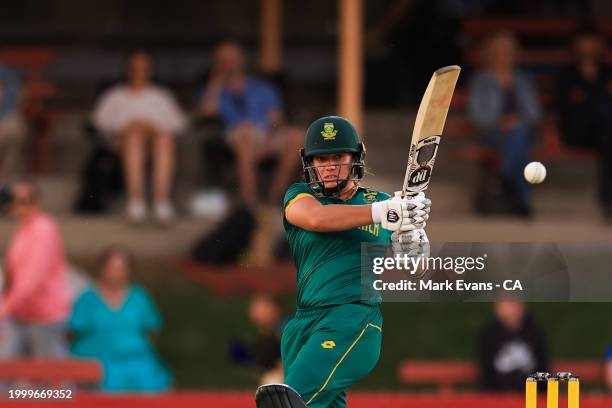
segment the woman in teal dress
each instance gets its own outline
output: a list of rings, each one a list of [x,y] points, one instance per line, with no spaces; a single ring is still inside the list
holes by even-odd
[[[103,391],[118,392],[162,392],[170,387],[171,379],[169,373],[158,358],[151,342],[151,336],[158,332],[161,326],[160,316],[153,301],[144,288],[129,282],[130,256],[125,250],[118,248],[111,248],[104,253],[101,259],[100,273],[95,285],[83,292],[75,302],[69,324],[74,340],[71,348],[72,354],[78,357],[99,359],[103,366],[104,375],[101,387]]]

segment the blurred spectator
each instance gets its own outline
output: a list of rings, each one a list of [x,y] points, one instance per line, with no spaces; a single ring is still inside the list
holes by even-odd
[[[584,29],[577,33],[573,40],[573,64],[565,69],[559,77],[557,97],[558,106],[559,128],[563,140],[568,146],[591,148],[597,149],[600,157],[600,180],[599,193],[600,203],[606,220],[612,223],[612,119],[610,114],[612,110],[612,72],[603,60],[604,44],[598,33],[591,29]]]
[[[107,138],[92,124],[91,120],[87,120],[83,128],[84,133],[92,146],[81,168],[79,193],[74,204],[74,210],[80,214],[101,214],[109,212],[113,207],[115,200],[124,195],[122,162],[119,154],[114,147],[109,145]]]
[[[365,41],[367,62],[366,95],[365,102],[369,105],[396,107],[398,103],[413,105],[418,105],[424,90],[423,86],[428,83],[433,71],[443,66],[462,63],[461,38],[461,16],[482,13],[484,7],[479,0],[462,1],[452,0],[395,0],[386,2],[365,2],[367,16],[366,21],[379,14],[366,33]]]
[[[272,297],[264,295],[259,295],[252,299],[249,306],[249,317],[251,321],[255,326],[257,330],[257,335],[253,343],[247,346],[241,341],[236,341],[232,342],[230,350],[233,360],[238,363],[247,364],[253,364],[260,370],[261,374],[260,383],[282,383],[283,377],[280,349],[280,337],[279,332],[281,320],[281,311],[279,305]]]
[[[469,114],[479,131],[482,143],[496,150],[500,157],[498,173],[504,185],[510,186],[505,198],[507,202],[516,201],[513,211],[521,215],[530,215],[531,211],[529,188],[523,176],[523,169],[528,162],[533,129],[537,124],[540,114],[540,108],[536,90],[528,78],[516,68],[518,47],[513,34],[502,32],[490,38],[483,47],[483,68],[473,76],[469,93]]]
[[[281,367],[280,360],[280,340],[278,331],[280,323],[281,315],[280,307],[273,298],[266,296],[258,296],[253,299],[249,308],[249,316],[251,320],[256,327],[258,332],[254,345],[255,360],[257,365],[262,370],[262,378],[280,377],[281,383],[283,376]]]
[[[147,146],[151,145],[154,214],[158,221],[165,224],[171,222],[174,216],[174,209],[170,199],[171,188],[175,164],[175,136],[185,127],[185,116],[169,91],[151,83],[153,67],[150,55],[143,51],[137,51],[130,55],[128,63],[127,83],[118,85],[105,92],[97,103],[93,115],[93,122],[97,128],[112,138],[113,144],[121,149],[128,196],[127,214],[133,222],[143,222],[147,215],[144,192],[146,152]]]
[[[69,328],[75,338],[71,348],[73,354],[79,357],[96,358],[100,360],[104,368],[103,390],[117,392],[155,392],[167,390],[170,386],[170,375],[158,358],[151,342],[150,336],[158,332],[161,326],[160,317],[153,301],[144,288],[130,283],[131,256],[124,250],[114,247],[104,252],[101,258],[99,275],[96,284],[82,293],[76,301],[69,322]]]
[[[25,122],[20,113],[21,85],[15,72],[6,66],[0,65],[0,177],[13,176],[18,174],[20,170],[22,159],[23,148],[26,141],[26,127]]]
[[[256,172],[257,164],[267,158],[276,157],[279,161],[275,176],[272,182],[268,198],[269,202],[275,203],[279,202],[298,164],[298,152],[301,146],[303,135],[299,129],[287,126],[283,119],[282,104],[281,98],[275,87],[264,81],[253,78],[247,74],[245,56],[243,51],[236,43],[224,42],[215,49],[213,65],[208,83],[203,91],[199,105],[196,110],[197,114],[202,117],[220,116],[224,126],[226,141],[236,156],[237,173],[239,177],[241,199],[248,205],[258,204]]]
[[[11,216],[17,220],[17,226],[10,243],[5,257],[6,275],[8,286],[5,290],[0,305],[0,321],[4,322],[0,336],[0,357],[7,358],[21,356],[28,353],[36,357],[57,358],[67,356],[67,347],[65,339],[65,322],[70,312],[70,292],[66,275],[67,267],[61,233],[54,219],[40,209],[40,196],[33,184],[25,181],[19,181],[10,186],[10,198],[9,211]]]
[[[607,387],[609,391],[612,390],[612,345],[608,347],[605,358],[605,382]]]
[[[541,330],[531,316],[526,314],[524,304],[516,301],[499,301],[494,305],[495,319],[482,328],[479,337],[478,350],[480,370],[480,382],[483,390],[492,391],[523,391],[526,376],[537,371],[548,371],[548,356],[546,342]]]

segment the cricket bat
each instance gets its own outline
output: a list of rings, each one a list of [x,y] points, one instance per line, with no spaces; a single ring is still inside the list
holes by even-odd
[[[408,161],[401,195],[415,195],[427,189],[435,161],[436,155],[443,131],[450,104],[461,68],[456,65],[451,65],[439,69],[435,71],[427,87],[419,107],[414,126]]]

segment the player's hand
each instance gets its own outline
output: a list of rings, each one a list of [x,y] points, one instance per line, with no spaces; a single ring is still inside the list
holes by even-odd
[[[431,201],[425,197],[424,192],[414,196],[401,197],[401,192],[396,192],[392,199],[374,203],[372,205],[372,218],[374,223],[380,223],[383,228],[392,231],[411,231],[424,228],[430,212]]]
[[[402,192],[398,190],[392,200],[402,200],[407,203],[406,207],[408,211],[408,216],[403,218],[403,221],[399,231],[411,231],[425,228],[431,208],[431,200],[425,197],[425,193],[421,192],[414,196],[407,196],[402,199]]]
[[[394,254],[413,256],[421,256],[428,257],[430,254],[430,247],[427,235],[424,229],[412,230],[414,231],[402,232],[397,231],[392,234],[391,239],[392,247]]]

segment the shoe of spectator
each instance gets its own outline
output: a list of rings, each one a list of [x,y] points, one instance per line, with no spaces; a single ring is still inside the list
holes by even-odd
[[[154,212],[155,217],[157,222],[163,225],[168,225],[174,220],[175,214],[174,208],[170,202],[163,202],[155,205]]]
[[[147,216],[147,209],[144,203],[140,201],[133,201],[128,204],[127,211],[127,215],[130,222],[137,224],[141,224],[146,220]]]

